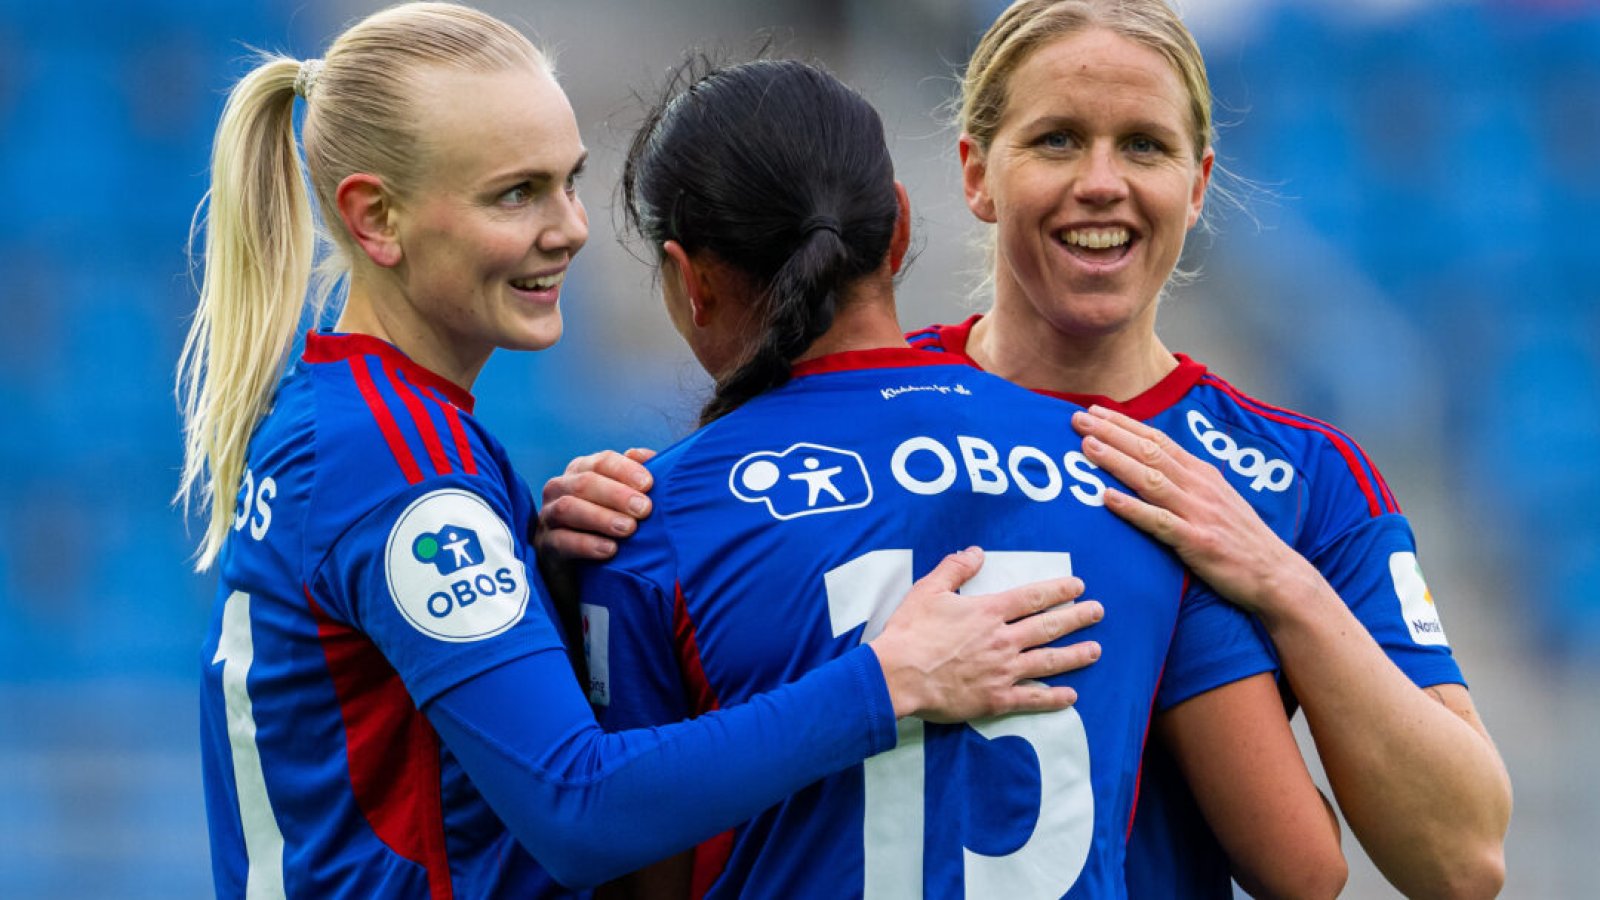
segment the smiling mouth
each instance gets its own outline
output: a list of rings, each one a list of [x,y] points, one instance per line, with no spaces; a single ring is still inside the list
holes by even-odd
[[[509,283],[513,287],[519,290],[537,292],[552,290],[560,285],[566,276],[564,271],[552,275],[511,279]]]
[[[1129,251],[1135,238],[1126,227],[1108,227],[1104,228],[1076,228],[1058,232],[1057,239],[1073,256],[1093,263],[1110,263],[1122,259]]]

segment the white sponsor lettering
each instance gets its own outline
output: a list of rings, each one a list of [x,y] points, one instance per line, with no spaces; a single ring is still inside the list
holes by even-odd
[[[504,632],[522,618],[530,592],[522,560],[517,555],[510,527],[480,496],[460,489],[443,489],[421,496],[403,511],[392,526],[385,552],[386,575],[395,607],[417,630],[441,640],[456,642],[477,641]]]
[[[1402,615],[1413,640],[1418,644],[1448,646],[1448,642],[1435,604],[1423,576],[1414,552],[1394,552],[1389,559],[1389,567],[1399,601]]]
[[[921,392],[931,392],[941,394],[954,394],[964,396],[970,396],[972,392],[962,384],[958,383],[954,385],[931,384],[925,385],[909,385],[897,387],[888,387],[880,389],[880,393],[883,399],[892,399],[903,394]]]
[[[921,495],[936,495],[949,489],[955,482],[956,474],[954,458],[943,445],[929,437],[915,437],[902,442],[894,451],[891,461],[891,468],[896,481],[908,490]],[[938,461],[940,468],[939,474],[930,480],[922,480],[912,476],[908,470],[908,464],[913,454],[920,451],[930,454]]]
[[[1294,468],[1283,459],[1270,459],[1259,449],[1252,447],[1242,447],[1229,435],[1219,430],[1198,410],[1190,410],[1186,416],[1191,432],[1208,453],[1227,464],[1236,473],[1251,480],[1249,487],[1255,491],[1268,490],[1282,493],[1294,480]]]
[[[1048,502],[1059,497],[1066,478],[1073,480],[1069,492],[1077,501],[1090,506],[1104,505],[1105,482],[1095,472],[1096,467],[1078,450],[1064,453],[1059,463],[1044,451],[1028,445],[1018,445],[1006,451],[1004,468],[1001,464],[1001,454],[994,444],[982,438],[963,435],[955,438],[962,465],[957,466],[956,457],[944,444],[929,436],[918,436],[902,441],[891,457],[891,471],[896,481],[907,490],[920,495],[936,495],[952,489],[961,473],[966,475],[965,485],[972,493],[1002,495],[1013,487],[1035,502]]]
[[[243,474],[235,519],[232,528],[240,533],[248,526],[250,537],[259,541],[266,536],[272,521],[271,501],[275,498],[277,490],[275,480],[270,476],[262,478],[258,483],[252,470],[247,468]]]

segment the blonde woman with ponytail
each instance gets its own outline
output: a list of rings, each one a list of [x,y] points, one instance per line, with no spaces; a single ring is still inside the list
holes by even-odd
[[[216,891],[220,897],[562,897],[710,837],[820,777],[895,745],[897,716],[949,719],[1067,706],[1073,693],[1029,681],[1080,664],[1083,648],[1036,648],[1084,624],[1095,605],[1058,606],[1082,590],[1066,577],[972,599],[953,595],[983,561],[976,549],[954,554],[912,589],[879,638],[798,681],[736,707],[664,728],[604,735],[592,719],[526,540],[536,521],[533,497],[499,443],[473,416],[472,383],[495,349],[543,350],[561,337],[561,283],[588,230],[575,184],[586,155],[573,114],[544,57],[522,34],[484,13],[445,3],[409,3],[376,13],[343,32],[320,61],[267,57],[233,89],[217,131],[204,225],[203,284],[179,374],[187,451],[179,495],[206,510],[197,568],[216,571],[220,586],[202,656],[202,754]],[[316,243],[308,180],[330,240],[326,270],[346,287],[335,330],[307,333],[301,356],[290,359],[302,321],[320,322],[324,288],[309,303]],[[306,105],[299,142],[293,130],[295,103]]]

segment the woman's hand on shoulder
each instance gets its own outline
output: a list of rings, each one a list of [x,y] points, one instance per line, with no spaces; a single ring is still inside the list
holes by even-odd
[[[1320,578],[1300,554],[1278,537],[1216,467],[1193,455],[1161,431],[1118,412],[1096,406],[1073,415],[1073,426],[1084,438],[1083,448],[1087,458],[1136,492],[1136,497],[1112,488],[1104,495],[1108,509],[1173,548],[1192,571],[1228,600],[1257,615],[1271,614],[1273,599],[1291,593],[1280,589],[1295,579]]]
[[[573,459],[561,474],[548,480],[544,487],[534,545],[539,554],[553,553],[565,559],[604,560],[616,555],[618,541],[631,536],[652,508],[647,492],[652,488],[652,476],[643,464],[656,455],[652,449],[634,448],[621,453],[607,450]]]
[[[1045,685],[1036,679],[1080,669],[1099,659],[1100,644],[1087,640],[1067,646],[1043,646],[1100,621],[1105,612],[1098,601],[1075,602],[1085,589],[1080,579],[1065,577],[1032,583],[996,593],[973,596],[957,595],[956,590],[980,571],[984,557],[977,547],[946,556],[937,568],[916,583],[886,623],[882,632],[869,641],[882,667],[897,717],[916,715],[929,721],[953,722],[1019,711],[1047,711],[1065,708],[1077,700],[1071,687]]]

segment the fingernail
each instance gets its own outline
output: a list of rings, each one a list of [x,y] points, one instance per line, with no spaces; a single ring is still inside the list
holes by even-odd
[[[646,498],[639,496],[635,496],[630,498],[627,504],[628,511],[636,516],[641,517],[645,515],[649,510],[649,502]]]
[[[613,520],[612,529],[616,534],[622,535],[626,535],[630,533],[634,524],[632,519],[622,517],[618,517]]]
[[[1075,424],[1087,427],[1093,427],[1096,423],[1096,419],[1085,411],[1079,411],[1073,413],[1072,419]]]
[[[1083,445],[1085,449],[1097,451],[1102,450],[1105,446],[1102,441],[1095,437],[1091,436],[1084,438]]]
[[[1101,646],[1097,643],[1092,643],[1088,649],[1088,657],[1091,661],[1098,660],[1101,655]]]
[[[1103,418],[1110,418],[1110,411],[1106,408],[1098,404],[1094,404],[1089,407],[1088,410],[1093,415]]]
[[[596,541],[596,549],[597,553],[600,558],[609,558],[615,554],[617,548],[614,542],[604,540]]]
[[[652,478],[647,474],[643,474],[634,479],[633,486],[637,489],[643,491],[648,491],[652,483]]]

